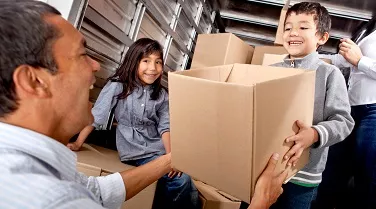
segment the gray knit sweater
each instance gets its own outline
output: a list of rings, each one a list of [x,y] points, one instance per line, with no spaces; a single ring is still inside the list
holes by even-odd
[[[310,154],[310,160],[308,164],[292,178],[290,182],[305,186],[317,186],[321,181],[323,172],[325,168],[329,146],[330,146],[343,140],[350,134],[354,126],[354,121],[350,114],[351,109],[350,106],[345,81],[343,76],[338,68],[319,59],[317,52],[314,52],[301,59],[290,60],[287,56],[284,61],[273,65],[278,67],[297,68],[311,70],[316,70],[315,97],[314,107],[313,128],[315,128],[319,134],[319,141],[313,145]]]

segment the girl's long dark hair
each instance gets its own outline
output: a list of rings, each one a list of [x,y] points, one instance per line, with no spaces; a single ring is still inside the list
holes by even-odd
[[[124,99],[128,97],[137,87],[142,85],[140,80],[138,77],[138,69],[141,59],[150,55],[155,54],[159,55],[162,60],[162,65],[164,65],[163,56],[163,48],[157,41],[147,38],[141,38],[131,45],[128,50],[125,56],[124,61],[120,67],[116,71],[114,75],[108,78],[108,81],[119,82],[123,84],[123,92],[116,96],[119,99]],[[158,99],[162,88],[161,81],[161,76],[152,84],[152,90],[151,99],[154,100]]]

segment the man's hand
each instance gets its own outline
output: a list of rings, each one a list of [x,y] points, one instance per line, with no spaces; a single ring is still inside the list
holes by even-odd
[[[355,66],[358,66],[358,64],[363,55],[358,45],[355,43],[350,39],[346,38],[347,39],[341,39],[341,44],[339,45],[340,49],[339,53],[350,63]]]
[[[72,142],[74,143],[69,143],[68,142],[67,147],[73,151],[79,151],[79,150],[81,147],[83,145],[76,142]]]
[[[272,204],[276,202],[278,198],[283,192],[282,184],[286,180],[288,173],[287,169],[282,172],[278,174],[275,173],[275,169],[279,158],[279,154],[275,153],[270,159],[265,169],[257,181],[255,189],[255,193],[250,204],[249,209],[265,209],[269,208]]]
[[[295,135],[287,138],[285,142],[293,142],[295,143],[293,147],[288,151],[284,157],[284,160],[289,160],[287,164],[287,166],[293,166],[295,167],[304,150],[305,149],[309,147],[316,142],[317,142],[319,137],[317,131],[313,128],[310,127],[306,125],[302,122],[298,120],[296,123],[299,129],[299,132]]]
[[[170,178],[174,178],[176,176],[181,177],[182,174],[183,173],[173,168],[169,173],[168,176]]]

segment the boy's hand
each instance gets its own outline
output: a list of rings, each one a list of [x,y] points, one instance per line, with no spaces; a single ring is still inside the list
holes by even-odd
[[[295,135],[287,138],[285,142],[295,142],[294,146],[290,149],[284,157],[284,160],[289,160],[287,164],[287,166],[296,166],[296,164],[301,156],[304,150],[305,149],[309,147],[313,144],[318,141],[318,134],[316,130],[308,126],[307,126],[302,122],[298,120],[296,123],[299,128],[299,132]]]
[[[74,143],[69,143],[68,142],[67,147],[73,151],[79,151],[79,149],[80,149],[82,145],[77,143],[78,142],[72,142]]]
[[[176,176],[181,177],[182,174],[183,173],[173,168],[169,173],[168,176],[170,178],[174,178]]]
[[[358,45],[355,43],[350,39],[346,38],[347,39],[341,39],[341,44],[339,45],[340,49],[339,53],[350,63],[355,66],[358,66],[358,64],[363,55]]]

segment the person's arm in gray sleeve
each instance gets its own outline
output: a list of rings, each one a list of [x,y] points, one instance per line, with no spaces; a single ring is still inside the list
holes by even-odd
[[[339,69],[335,68],[328,77],[326,89],[326,96],[324,108],[323,112],[324,116],[324,121],[317,124],[318,125],[313,126],[317,131],[319,135],[319,141],[315,144],[314,148],[328,147],[345,139],[351,132],[354,126],[354,121],[350,114],[351,108],[349,102],[348,95],[344,78],[341,73]]]

